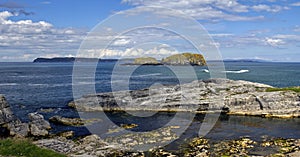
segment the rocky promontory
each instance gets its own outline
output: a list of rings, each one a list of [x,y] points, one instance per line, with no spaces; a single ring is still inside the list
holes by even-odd
[[[237,81],[225,79],[211,79],[209,80],[201,80],[181,85],[158,86],[154,86],[148,89],[145,89],[133,91],[122,91],[105,93],[101,93],[94,95],[86,95],[81,98],[69,103],[69,106],[76,108],[79,111],[104,111],[102,110],[113,111],[127,110],[138,111],[182,111],[202,113],[218,112],[222,112],[233,115],[246,115],[266,117],[270,117],[291,118],[300,116],[300,95],[296,92],[288,90],[281,91],[271,90],[273,87],[263,84],[244,81]]]

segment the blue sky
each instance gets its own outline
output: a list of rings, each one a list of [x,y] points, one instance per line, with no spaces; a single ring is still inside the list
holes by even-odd
[[[87,33],[99,23],[117,12],[142,6],[155,6],[177,10],[187,15],[192,17],[205,27],[212,36],[224,59],[234,59],[249,58],[262,59],[276,61],[300,61],[300,0],[254,0],[250,1],[244,0],[177,0],[170,1],[166,0],[91,0],[87,1],[61,0],[50,0],[46,1],[30,0],[0,0],[0,61],[30,61],[37,57],[76,56],[76,52]],[[107,54],[117,54],[132,50],[127,44],[126,49],[116,49],[107,51]],[[165,52],[169,50],[162,46],[153,44],[158,47],[150,51],[160,53]],[[133,39],[123,38],[118,41],[124,46]],[[97,57],[97,54],[90,54],[85,57]],[[140,49],[138,52],[142,54],[145,50]],[[183,48],[178,51],[185,51]],[[117,24],[114,28],[118,28]]]

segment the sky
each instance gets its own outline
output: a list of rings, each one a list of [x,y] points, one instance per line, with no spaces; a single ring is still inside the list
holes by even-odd
[[[69,57],[76,56],[81,44],[88,34],[93,31],[97,25],[117,13],[122,12],[130,16],[126,10],[133,9],[132,13],[140,14],[140,10],[134,10],[134,8],[151,6],[161,8],[160,14],[163,16],[173,14],[164,10],[172,9],[192,18],[202,25],[208,32],[213,39],[221,54],[224,59],[260,59],[272,61],[300,62],[300,0],[185,0],[91,0],[87,1],[61,0],[0,0],[0,62],[16,62],[31,61],[38,57]],[[170,53],[189,51],[189,48],[184,49],[186,43],[178,39],[175,35],[165,31],[154,30],[153,28],[134,31],[128,34],[117,37],[113,37],[108,33],[118,29],[124,25],[128,25],[124,19],[120,18],[120,22],[115,22],[114,26],[106,29],[102,36],[108,35],[105,38],[113,42],[112,46],[106,50],[101,49],[105,54],[107,58],[127,57],[131,54],[158,54],[163,56]],[[134,45],[135,41],[146,40],[146,38],[157,39],[158,43],[152,43],[145,46]],[[97,50],[92,50],[83,57],[99,57]],[[136,22],[148,23],[142,20],[136,20]],[[148,17],[147,21],[155,20]],[[164,43],[161,39],[166,40],[168,44]],[[170,45],[181,45],[172,47]],[[155,10],[148,10],[149,13]],[[185,29],[189,29],[188,24]]]

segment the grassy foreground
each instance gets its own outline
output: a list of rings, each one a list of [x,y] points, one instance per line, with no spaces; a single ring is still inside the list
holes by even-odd
[[[38,147],[30,142],[30,140],[24,139],[25,140],[7,139],[3,139],[1,140],[0,141],[0,157],[1,155],[3,156],[28,157],[65,157],[65,155],[54,152],[54,151],[41,148]]]
[[[266,91],[268,92],[283,91],[292,91],[300,93],[300,87],[288,87],[284,88],[267,88]]]

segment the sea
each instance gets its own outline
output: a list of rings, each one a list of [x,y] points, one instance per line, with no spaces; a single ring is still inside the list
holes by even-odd
[[[72,83],[74,63],[32,63],[28,62],[8,63],[0,62],[0,94],[4,95],[9,103],[15,115],[24,121],[28,121],[27,113],[38,112],[44,115],[46,119],[56,115],[61,115],[67,117],[74,117],[78,116],[78,112],[68,107],[67,104],[74,99],[72,90],[75,86],[79,89],[89,85],[95,86],[96,92],[108,92],[112,91],[112,83],[117,82],[122,84],[123,76],[130,74],[129,83],[125,81],[124,83],[128,83],[128,89],[133,90],[147,88],[156,83],[163,85],[178,84],[180,81],[175,73],[167,67],[162,65],[156,66],[137,66],[133,72],[126,71],[126,66],[120,71],[115,71],[116,62],[113,61],[100,62],[95,66],[88,63],[80,63],[85,68],[96,68],[95,75],[91,76],[83,75],[76,84]],[[223,118],[218,122],[220,123],[207,137],[219,139],[228,138],[236,138],[240,136],[248,136],[259,137],[264,135],[275,136],[290,138],[300,138],[300,119],[289,119],[285,120],[279,119],[266,119],[255,117],[232,116]],[[224,62],[225,66],[225,73],[227,78],[235,80],[244,80],[267,84],[276,87],[281,87],[300,86],[300,63],[264,62]],[[65,130],[75,130],[78,136],[90,133],[85,127],[68,127],[52,124],[54,126],[52,132],[59,132]],[[209,79],[210,76],[208,67],[202,66],[192,66],[196,75],[196,79]],[[189,130],[189,135],[194,135],[193,130],[196,134],[200,121],[195,120]],[[173,115],[162,113],[155,121],[159,122]],[[129,65],[127,69],[132,69]],[[93,83],[90,82],[92,76]],[[142,125],[139,129],[143,130]],[[121,115],[119,120],[122,121]],[[133,123],[137,123],[133,119]]]

